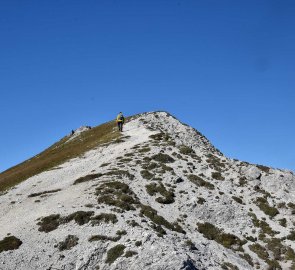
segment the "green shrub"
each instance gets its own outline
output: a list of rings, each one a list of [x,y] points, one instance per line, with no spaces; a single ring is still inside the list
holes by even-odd
[[[232,196],[232,199],[236,201],[237,203],[242,204],[243,204],[243,202],[241,198],[234,196]]]
[[[252,219],[253,225],[256,227],[260,228],[263,234],[267,234],[271,236],[273,236],[279,232],[277,232],[272,230],[272,229],[267,222],[263,221],[264,220],[259,220],[255,214],[249,212],[248,214]]]
[[[116,176],[122,179],[123,178],[127,178],[131,180],[132,180],[136,177],[134,175],[125,170],[123,170],[113,169],[113,170],[106,173],[103,175]]]
[[[42,195],[54,193],[62,190],[60,189],[57,189],[53,190],[45,191],[37,193],[33,193],[27,196],[30,197],[36,197]]]
[[[269,173],[270,169],[269,167],[261,165],[256,165],[256,167],[260,169],[262,171],[266,173]]]
[[[186,240],[185,243],[186,246],[191,250],[197,250],[197,249],[194,243],[190,240]]]
[[[280,225],[284,227],[287,227],[287,222],[286,218],[283,218],[278,220]]]
[[[61,222],[63,223],[67,223],[73,220],[79,225],[83,225],[89,222],[94,213],[93,211],[77,211],[63,218]]]
[[[126,251],[126,254],[125,252],[124,257],[128,258],[138,254],[136,251]]]
[[[284,202],[279,202],[277,205],[278,208],[286,208],[286,203]]]
[[[141,211],[140,213],[148,218],[156,224],[162,226],[163,226],[170,230],[179,232],[181,233],[185,233],[181,227],[180,225],[171,223],[169,222],[165,219],[162,216],[158,215],[156,210],[149,206],[143,205],[141,205]]]
[[[243,178],[242,176],[239,180],[239,184],[242,188],[243,187],[247,184],[247,178],[243,176]]]
[[[115,233],[120,236],[125,235],[127,234],[126,230],[119,230]]]
[[[224,180],[225,179],[221,174],[220,172],[212,172],[211,175],[213,179],[220,180]]]
[[[82,225],[87,223],[90,221],[91,217],[94,213],[93,211],[78,211],[63,217],[62,217],[58,214],[49,215],[49,216],[41,218],[41,220],[36,224],[40,226],[38,230],[42,231],[47,233],[56,229],[57,229],[60,224],[68,223],[69,222],[73,220],[79,225]]]
[[[192,148],[191,148],[185,145],[181,145],[179,148],[179,152],[182,154],[186,155],[190,155],[195,152],[194,151]]]
[[[75,185],[80,183],[93,180],[98,178],[102,176],[102,174],[98,173],[96,174],[90,174],[79,178],[75,180],[73,184]]]
[[[288,240],[295,241],[295,232],[293,229],[287,237]]]
[[[14,236],[9,236],[0,241],[0,253],[4,252],[5,251],[18,249],[22,244],[22,241]]]
[[[234,235],[229,233],[225,233],[220,229],[216,227],[212,224],[207,222],[203,223],[198,223],[198,231],[204,235],[207,239],[212,240],[213,240],[227,248],[237,251],[243,251],[243,250],[242,246],[247,242],[244,240],[239,239],[238,237]]]
[[[54,230],[58,228],[60,221],[60,215],[58,214],[55,214],[44,217],[36,224],[40,226],[38,230],[44,232],[48,233],[49,232]]]
[[[211,190],[213,190],[215,188],[214,185],[204,180],[200,177],[196,175],[192,174],[190,174],[189,176],[188,174],[188,179],[193,183],[198,186],[203,187],[205,187]]]
[[[279,212],[276,207],[271,207],[268,203],[267,199],[266,199],[262,197],[258,197],[256,200],[256,204],[260,209],[261,210],[267,215],[268,215],[272,218],[278,214],[279,214]]]
[[[94,226],[95,225],[102,223],[102,222],[107,223],[113,223],[113,224],[118,222],[117,217],[115,214],[109,213],[102,213],[100,214],[95,216],[91,218],[91,222]]]
[[[161,163],[173,163],[175,160],[173,158],[166,154],[160,153],[154,155],[153,154],[152,159]]]
[[[154,175],[152,174],[147,170],[143,170],[140,172],[142,177],[148,180],[152,179]]]
[[[98,203],[103,203],[111,206],[115,206],[122,209],[127,211],[131,210],[135,210],[135,209],[134,205],[139,204],[138,199],[134,193],[132,192],[127,184],[117,181],[112,181],[114,182],[109,182],[101,184],[100,186],[96,188],[96,195],[99,195],[98,200],[97,198]]]
[[[68,250],[69,250],[73,247],[77,245],[78,243],[79,238],[76,236],[72,235],[68,235],[65,240],[59,243],[58,245],[59,251]]]
[[[240,257],[248,262],[249,265],[253,267],[254,265],[252,258],[248,253],[243,253],[238,255],[240,256]]]
[[[137,247],[142,245],[142,241],[139,241],[139,240],[135,242],[135,246],[137,246]]]
[[[145,147],[138,150],[139,153],[145,153],[150,151],[152,149],[148,147]]]
[[[139,222],[138,224],[135,220],[131,219],[133,220],[127,220],[127,224],[131,226],[132,227],[140,227]]]
[[[89,242],[98,241],[111,241],[115,242],[119,240],[120,240],[121,236],[120,235],[118,236],[113,237],[102,235],[95,235],[91,236],[88,240]]]
[[[225,164],[221,161],[219,157],[216,157],[216,156],[212,154],[208,154],[207,156],[207,160],[206,160],[210,167],[215,170],[217,171],[221,171],[224,167],[225,169]]]
[[[258,257],[264,260],[265,262],[269,257],[269,255],[267,251],[264,247],[257,243],[251,245],[249,245],[249,249],[258,255]]]
[[[106,263],[110,264],[109,265],[113,263],[118,257],[122,256],[124,252],[125,246],[121,244],[119,244],[108,250],[107,255]]]
[[[162,174],[166,173],[167,172],[171,172],[169,173],[175,174],[173,168],[170,168],[172,167],[165,165],[167,164],[161,163],[160,164],[160,165],[157,171],[155,172]]]
[[[200,197],[199,196],[197,203],[200,204],[204,204],[206,201],[204,198]]]
[[[290,202],[286,205],[291,209],[291,214],[294,215],[295,215],[295,204]]]
[[[158,133],[156,134],[150,135],[149,137],[154,140],[159,141],[164,139],[162,138],[166,135],[163,133]]]
[[[228,262],[225,262],[221,265],[222,269],[227,270],[238,270],[240,269],[236,266]]]
[[[158,193],[162,195],[164,197],[160,197],[156,198],[156,201],[163,204],[169,204],[174,202],[174,195],[173,191],[168,191],[162,183],[156,184],[157,183],[152,183],[147,185],[146,184],[146,189],[149,195],[153,196],[154,195]]]

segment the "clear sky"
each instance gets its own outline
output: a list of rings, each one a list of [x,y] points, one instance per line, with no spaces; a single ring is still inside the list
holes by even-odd
[[[295,0],[249,0],[245,1],[229,0],[98,0],[43,0],[0,0],[0,120],[0,172],[38,153],[81,125],[96,125],[114,118],[120,110],[126,115],[155,110],[166,110],[201,132],[227,156],[255,163],[295,170]]]

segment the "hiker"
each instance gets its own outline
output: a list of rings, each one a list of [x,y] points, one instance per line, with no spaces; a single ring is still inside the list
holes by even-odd
[[[123,130],[123,126],[125,119],[122,113],[123,112],[120,112],[117,117],[116,121],[118,126],[119,131],[122,132]]]

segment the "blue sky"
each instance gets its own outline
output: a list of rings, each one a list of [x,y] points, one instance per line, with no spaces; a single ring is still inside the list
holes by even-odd
[[[182,121],[194,127],[208,137],[215,146],[228,156],[255,163],[295,170],[295,105],[295,5],[295,1],[250,0],[246,1],[212,0],[152,0],[132,1],[106,0],[94,1],[58,0],[42,1],[0,0],[0,117],[1,121],[0,132],[0,172],[38,153],[80,125],[96,125],[114,118],[119,110],[127,115],[154,110],[167,110]]]

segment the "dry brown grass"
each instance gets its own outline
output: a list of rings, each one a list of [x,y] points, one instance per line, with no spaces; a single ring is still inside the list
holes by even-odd
[[[65,137],[44,151],[30,159],[1,173],[0,176],[0,191],[3,191],[20,183],[28,178],[57,166],[72,158],[83,155],[87,151],[103,144],[107,144],[120,137],[120,135],[116,127],[115,121],[111,121],[84,132],[79,136],[67,143],[65,143],[70,137]]]

